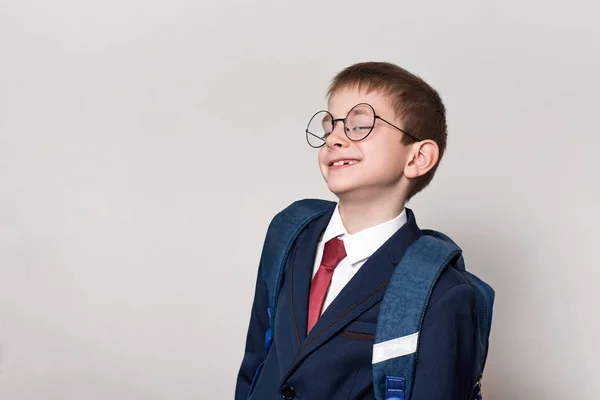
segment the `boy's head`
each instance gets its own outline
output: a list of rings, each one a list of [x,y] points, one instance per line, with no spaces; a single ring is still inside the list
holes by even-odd
[[[343,70],[333,79],[328,92],[328,111],[315,114],[307,128],[307,138],[312,147],[319,147],[319,165],[331,191],[341,198],[353,199],[384,198],[408,200],[429,184],[446,147],[447,132],[444,106],[438,93],[420,78],[393,64],[380,62],[367,62],[353,65]],[[338,160],[345,160],[342,166]]]

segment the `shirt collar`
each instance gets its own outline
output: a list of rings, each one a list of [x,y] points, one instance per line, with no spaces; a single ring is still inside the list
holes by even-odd
[[[331,218],[327,227],[323,234],[322,242],[325,243],[334,238],[339,237],[343,240],[348,260],[353,264],[368,258],[398,230],[407,222],[407,214],[405,209],[396,217],[386,222],[365,229],[359,232],[353,234],[349,234],[343,224],[339,210],[339,203],[335,208]]]

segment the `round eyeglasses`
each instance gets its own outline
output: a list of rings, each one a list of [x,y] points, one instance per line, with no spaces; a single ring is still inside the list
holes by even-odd
[[[345,118],[334,119],[331,113],[325,110],[319,111],[311,118],[305,131],[308,144],[314,148],[320,148],[326,143],[326,139],[333,131],[337,122],[342,121],[344,125],[344,132],[348,139],[352,141],[360,141],[365,139],[372,131],[374,127],[376,119],[380,120],[397,129],[415,141],[420,141],[422,140],[377,115],[374,109],[370,104],[364,103],[359,103],[350,110]]]

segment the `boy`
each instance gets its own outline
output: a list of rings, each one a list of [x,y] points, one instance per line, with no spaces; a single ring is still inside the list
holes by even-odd
[[[373,341],[382,298],[395,267],[405,251],[421,234],[412,211],[404,207],[406,202],[430,183],[445,149],[447,133],[444,106],[437,92],[420,78],[393,64],[372,62],[353,65],[340,72],[333,80],[328,93],[328,111],[317,112],[310,121],[306,131],[308,143],[318,149],[318,165],[329,188],[340,200],[334,209],[309,224],[294,244],[288,258],[279,297],[273,344],[265,355],[264,338],[269,322],[266,288],[259,272],[244,356],[237,380],[235,400],[307,399],[311,400],[374,399],[372,371]],[[411,400],[467,400],[476,384],[467,372],[472,370],[475,360],[474,325],[475,293],[454,268],[446,268],[435,286],[425,314],[419,339],[419,352]],[[255,379],[255,372],[263,362],[262,369]]]

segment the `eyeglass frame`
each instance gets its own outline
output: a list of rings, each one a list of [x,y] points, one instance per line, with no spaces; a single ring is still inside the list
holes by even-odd
[[[372,132],[375,126],[375,120],[379,119],[380,120],[402,132],[416,142],[422,141],[423,140],[409,133],[401,128],[386,120],[377,114],[373,106],[367,103],[358,103],[350,109],[345,118],[334,119],[332,114],[327,110],[321,110],[315,113],[309,120],[309,122],[305,131],[307,141],[310,147],[317,148],[323,147],[326,143],[326,139],[320,138],[309,131],[308,129],[314,117],[320,113],[324,112],[331,116],[332,130],[326,135],[330,135],[335,129],[336,122],[342,121],[344,126],[344,134],[350,141],[357,142],[366,139]],[[346,120],[352,110],[361,105],[367,105],[373,112],[373,125],[367,134],[360,139],[353,139],[348,136],[346,125]],[[312,145],[308,139],[308,134],[324,141],[322,145],[316,147]]]

